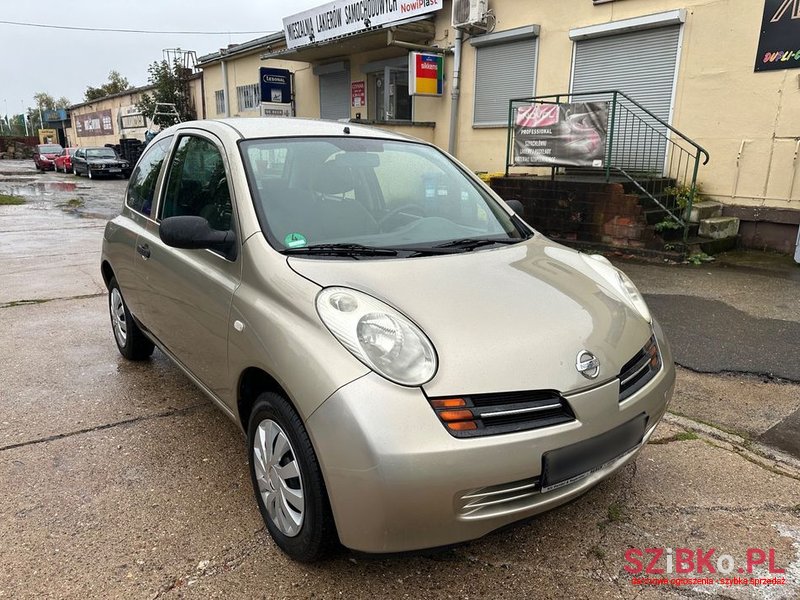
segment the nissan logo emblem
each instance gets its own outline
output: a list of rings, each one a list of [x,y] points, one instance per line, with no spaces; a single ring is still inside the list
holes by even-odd
[[[599,375],[600,367],[600,363],[599,359],[589,352],[585,350],[578,353],[576,360],[576,369],[585,377],[589,379],[594,379]]]

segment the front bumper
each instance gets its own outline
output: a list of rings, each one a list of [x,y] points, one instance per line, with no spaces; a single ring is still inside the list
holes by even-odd
[[[620,403],[618,379],[587,391],[565,396],[576,416],[576,421],[532,431],[459,440],[450,435],[435,415],[422,391],[393,385],[373,372],[339,389],[309,418],[307,426],[320,461],[341,543],[353,549],[368,552],[395,552],[436,547],[475,539],[505,525],[548,510],[574,499],[629,462],[642,448],[663,416],[674,389],[675,371],[668,345],[658,333],[664,367],[644,388]],[[592,438],[644,414],[648,415],[643,443],[584,478],[544,493],[537,486],[542,470],[543,453]]]

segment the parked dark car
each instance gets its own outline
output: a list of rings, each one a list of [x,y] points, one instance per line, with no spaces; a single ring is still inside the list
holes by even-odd
[[[79,175],[83,174],[87,175],[89,179],[100,176],[121,176],[128,178],[131,172],[131,166],[129,162],[119,157],[116,153],[113,148],[105,147],[90,147],[88,148],[79,148],[72,158],[72,171],[74,175]]]
[[[54,170],[54,160],[63,150],[62,146],[58,144],[40,144],[35,146],[33,158],[36,168],[43,171],[50,170]]]
[[[72,157],[79,148],[74,147],[65,148],[54,161],[55,171],[60,172],[67,173],[71,171],[71,161]]]

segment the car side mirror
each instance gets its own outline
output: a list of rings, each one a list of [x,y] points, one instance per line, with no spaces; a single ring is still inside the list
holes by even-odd
[[[525,210],[524,209],[524,205],[518,200],[505,200],[506,204],[520,217],[524,217]]]
[[[208,249],[220,251],[229,259],[234,259],[236,255],[236,236],[234,230],[222,231],[212,229],[205,218],[198,216],[175,216],[163,219],[159,226],[159,235],[164,243],[172,247],[187,249]]]

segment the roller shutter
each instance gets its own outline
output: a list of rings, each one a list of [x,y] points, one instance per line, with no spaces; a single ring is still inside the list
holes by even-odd
[[[680,25],[652,29],[576,41],[573,74],[572,93],[608,90],[621,90],[665,122],[669,122],[680,36]],[[611,156],[614,166],[650,168],[659,161],[663,165],[666,142],[660,135],[644,135],[634,118],[624,108],[619,111],[614,133],[616,152]],[[576,98],[575,101],[611,99],[609,95],[590,95]],[[665,136],[668,130],[658,125],[658,130]],[[639,112],[631,104],[630,109],[635,113]]]
[[[531,97],[535,93],[537,38],[531,38],[489,45],[476,48],[476,79],[474,113],[474,124],[479,126],[496,125],[506,126],[508,122],[508,105],[509,99]]]
[[[341,71],[334,73],[319,75],[320,105],[320,116],[324,119],[350,119],[350,75],[349,71]]]

